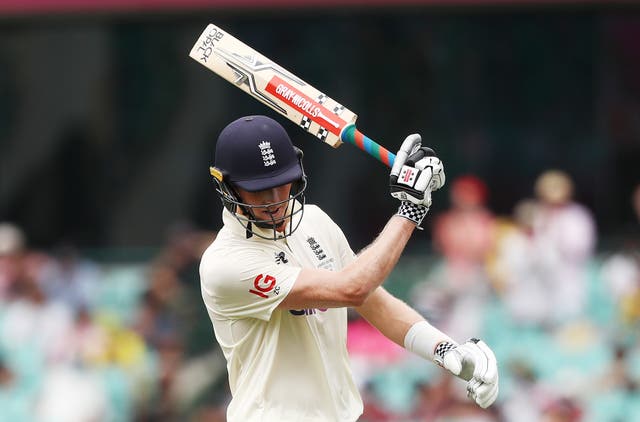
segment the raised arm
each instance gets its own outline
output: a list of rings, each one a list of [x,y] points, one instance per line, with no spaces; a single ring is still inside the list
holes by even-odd
[[[340,271],[334,271],[306,268],[302,269],[292,289],[287,296],[279,306],[288,309],[343,307],[358,306],[362,304],[372,291],[384,281],[396,264],[407,242],[415,228],[415,224],[406,219],[394,216],[390,220],[375,241],[362,252],[356,260]]]
[[[361,305],[376,288],[381,285],[396,264],[412,233],[426,215],[431,204],[431,191],[438,189],[444,184],[445,177],[442,163],[434,156],[425,156],[425,151],[432,151],[421,147],[421,139],[419,135],[410,135],[403,143],[394,163],[390,176],[392,196],[402,201],[398,211],[389,221],[377,238],[350,264],[341,270],[335,272],[319,269],[302,269],[292,289],[281,303],[279,307],[288,309],[356,306]]]

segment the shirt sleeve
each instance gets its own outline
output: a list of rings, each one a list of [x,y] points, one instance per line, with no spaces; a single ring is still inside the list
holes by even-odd
[[[301,268],[289,265],[276,264],[271,257],[259,250],[227,253],[219,251],[204,254],[200,267],[201,286],[203,299],[206,307],[216,317],[226,319],[257,318],[266,321],[270,319],[272,313],[289,292],[298,276]]]

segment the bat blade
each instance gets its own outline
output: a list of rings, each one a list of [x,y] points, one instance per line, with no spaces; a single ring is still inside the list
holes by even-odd
[[[209,24],[191,50],[190,57],[298,125],[303,129],[335,148],[342,144],[341,133],[346,127],[355,123],[357,115],[332,99],[220,28]]]
[[[356,129],[355,124],[357,115],[342,105],[253,49],[227,32],[210,23],[197,40],[190,52],[189,56],[196,61],[261,102],[284,116],[323,142],[336,148],[344,142],[351,143],[390,167],[394,164],[395,155]]]

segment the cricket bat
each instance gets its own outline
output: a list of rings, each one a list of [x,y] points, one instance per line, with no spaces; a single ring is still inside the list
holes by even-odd
[[[352,144],[374,157],[389,167],[393,166],[395,155],[356,129],[355,123],[357,118],[356,114],[228,33],[213,24],[209,24],[191,49],[190,57],[266,105],[284,116],[321,141],[335,148],[344,143]]]

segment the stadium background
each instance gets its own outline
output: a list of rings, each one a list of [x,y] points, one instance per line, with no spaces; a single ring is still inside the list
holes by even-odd
[[[305,166],[310,178],[307,200],[322,206],[343,228],[356,251],[372,240],[396,206],[386,193],[387,169],[349,145],[333,151],[186,57],[205,24],[214,22],[358,113],[358,128],[393,151],[407,133],[418,132],[443,157],[449,181],[471,173],[488,186],[487,208],[497,216],[509,217],[518,201],[533,196],[535,179],[550,167],[565,170],[575,182],[575,199],[589,209],[597,226],[597,245],[589,264],[589,305],[578,322],[557,327],[512,324],[496,292],[487,295],[480,334],[497,349],[505,386],[495,410],[463,417],[513,420],[513,406],[522,390],[534,397],[549,384],[561,390],[543,394],[538,412],[556,412],[569,420],[613,421],[639,417],[637,389],[640,373],[637,323],[611,293],[603,269],[612,257],[637,255],[639,223],[631,204],[632,192],[640,180],[640,14],[633,2],[577,1],[490,1],[320,2],[144,1],[136,3],[104,0],[86,5],[64,1],[6,1],[0,4],[0,219],[23,230],[28,253],[54,267],[70,261],[78,268],[90,268],[92,302],[68,307],[108,333],[104,350],[93,351],[90,358],[52,359],[32,345],[37,339],[26,336],[20,348],[0,337],[2,370],[0,420],[30,420],[55,400],[48,387],[62,366],[71,393],[91,374],[99,409],[108,409],[109,420],[218,420],[227,397],[224,368],[197,293],[197,251],[219,230],[221,209],[208,173],[217,132],[228,122],[244,114],[268,114],[282,122],[305,153]],[[443,420],[454,416],[436,412],[408,416],[420,403],[419,397],[439,375],[405,356],[377,362],[362,388],[375,409],[366,420]],[[404,259],[385,286],[411,302],[420,283],[428,283],[445,258],[433,245],[431,226],[414,236]],[[148,338],[138,325],[144,312],[166,320],[167,339]],[[160,312],[151,291],[174,275],[179,285]],[[448,189],[435,195],[432,218],[451,208]],[[5,323],[14,301],[8,293],[0,303],[0,324]],[[602,379],[619,368],[629,377],[610,385]],[[193,368],[204,368],[210,377],[192,376]]]

